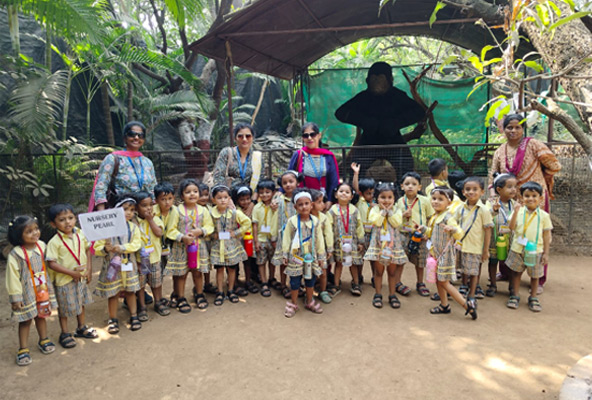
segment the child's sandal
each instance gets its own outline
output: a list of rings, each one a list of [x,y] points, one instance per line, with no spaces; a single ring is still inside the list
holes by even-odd
[[[56,348],[54,343],[53,343],[47,338],[43,338],[45,339],[41,339],[38,343],[38,347],[42,353],[46,355],[50,354],[54,352]]]
[[[110,334],[115,334],[119,333],[120,330],[117,318],[111,318],[113,319],[109,319],[108,323],[107,332]]]
[[[177,308],[179,312],[186,314],[191,312],[192,308],[185,297],[183,297],[178,299]]]
[[[178,300],[179,298],[177,294],[173,292],[170,296],[169,305],[170,308],[177,308],[178,304]]]
[[[477,285],[475,293],[475,298],[478,299],[484,299],[486,295],[486,294],[483,290],[480,285]]]
[[[139,308],[138,315],[137,315],[140,322],[147,322],[149,319],[146,306],[142,308]]]
[[[298,306],[295,304],[289,301],[286,303],[284,315],[288,318],[292,318],[296,313],[298,310]]]
[[[407,286],[405,285],[401,282],[400,282],[396,284],[396,292],[404,296],[408,296],[411,292],[411,289]]]
[[[282,287],[282,294],[285,299],[290,299],[291,297],[291,292],[289,288],[288,287],[284,287],[283,289]]]
[[[518,309],[519,305],[520,298],[519,296],[511,295],[508,300],[506,306],[511,309]]]
[[[225,298],[224,294],[221,292],[217,292],[214,300],[214,304],[215,306],[219,306],[223,305]]]
[[[488,287],[485,294],[488,297],[495,297],[495,296],[497,292],[497,286],[495,285],[488,285]]]
[[[139,320],[138,316],[131,316],[130,319],[130,327],[131,331],[137,331],[141,329],[142,327],[141,321]]]
[[[352,295],[353,295],[358,297],[362,295],[362,289],[360,285],[355,283],[352,283],[351,291]]]
[[[200,310],[206,309],[209,305],[209,304],[203,293],[195,296],[195,301],[198,309],[202,309]]]
[[[228,291],[227,296],[230,302],[233,303],[237,303],[239,302],[239,298],[238,294],[233,291]]]
[[[235,292],[237,296],[243,297],[248,296],[249,292],[248,290],[241,286],[236,286],[233,292]]]
[[[28,348],[21,348],[17,353],[16,360],[16,364],[19,366],[26,366],[31,364],[32,362],[32,358],[30,354],[30,352]]]
[[[78,327],[75,332],[74,337],[78,337],[88,339],[93,339],[98,338],[98,334],[95,329],[87,326],[88,325],[85,325]]]
[[[542,307],[537,297],[532,297],[532,296],[528,298],[528,304],[529,310],[533,311],[534,312],[540,312],[542,311]]]
[[[271,295],[271,291],[267,283],[263,283],[265,284],[262,284],[260,292],[263,297],[270,297]]]
[[[475,302],[473,298],[472,300],[467,300],[466,304],[465,302],[466,310],[465,315],[470,315],[473,320],[476,320],[478,316],[477,315],[477,310]]]
[[[424,297],[428,297],[430,295],[430,291],[429,290],[426,286],[425,283],[421,282],[416,284],[416,290],[420,296]]]
[[[328,292],[326,291],[322,291],[319,295],[320,300],[324,303],[327,304],[331,303],[332,299]]]
[[[383,298],[381,294],[375,294],[372,301],[372,305],[376,308],[380,308],[379,309],[383,307],[383,303],[382,300]]]
[[[318,302],[317,302],[313,300],[308,304],[305,304],[305,308],[310,311],[316,314],[320,314],[323,313],[323,310]]]
[[[167,316],[170,314],[170,310],[168,306],[168,301],[163,298],[156,302],[154,306],[154,310],[160,315],[163,316]]]
[[[249,292],[255,294],[259,292],[259,289],[256,284],[255,285],[252,281],[248,281],[246,284],[246,287]]]
[[[71,333],[65,333],[65,332],[60,334],[59,339],[59,343],[63,348],[68,349],[75,347],[77,344]]]
[[[451,312],[451,308],[450,304],[444,306],[441,304],[439,304],[439,305],[431,309],[430,310],[430,314],[450,314]]]
[[[282,286],[280,282],[275,279],[270,279],[268,282],[268,284],[271,288],[275,290],[280,291],[282,290]]]
[[[395,294],[391,294],[393,295],[389,295],[389,302],[390,306],[394,309],[397,309],[401,307],[401,304],[398,298]]]

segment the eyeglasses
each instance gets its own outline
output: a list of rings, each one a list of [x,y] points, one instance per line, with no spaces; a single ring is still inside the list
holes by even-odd
[[[126,135],[127,137],[132,138],[137,137],[141,139],[145,139],[146,135],[144,132],[142,132],[128,131]]]
[[[238,133],[237,138],[241,140],[244,139],[251,139],[252,137],[252,135],[250,134],[239,134]]]
[[[303,133],[302,136],[303,139],[313,138],[317,136],[319,134],[315,132],[311,132],[313,133]]]

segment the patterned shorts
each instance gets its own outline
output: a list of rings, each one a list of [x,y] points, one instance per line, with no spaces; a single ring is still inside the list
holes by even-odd
[[[267,241],[265,242],[259,242],[261,246],[261,250],[256,252],[256,261],[257,265],[264,265],[269,262],[270,264],[274,254],[274,249],[271,243],[271,241]]]
[[[85,282],[76,282],[72,281],[64,286],[55,286],[56,297],[58,304],[58,313],[60,317],[75,317],[82,314],[84,306],[92,303],[92,295],[90,290]]]
[[[162,273],[161,262],[151,263],[150,270],[151,270],[150,274],[145,275],[140,273],[139,276],[140,287],[143,289],[147,282],[151,288],[157,288],[162,286],[163,278]]]
[[[480,267],[482,263],[482,254],[476,254],[460,252],[458,254],[458,262],[459,268],[463,274],[471,276],[478,276]]]
[[[511,250],[505,262],[506,266],[515,272],[522,273],[525,269],[531,278],[540,278],[544,276],[544,266],[541,262],[542,257],[542,253],[537,253],[537,261],[535,267],[528,267],[524,265],[523,257],[521,254]]]

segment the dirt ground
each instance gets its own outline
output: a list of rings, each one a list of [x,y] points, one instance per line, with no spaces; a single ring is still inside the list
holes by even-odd
[[[402,309],[394,310],[387,306],[379,310],[371,307],[372,287],[365,284],[362,298],[354,298],[346,290],[335,298],[322,315],[314,315],[302,308],[292,320],[283,316],[284,301],[276,292],[269,300],[252,293],[237,304],[224,303],[222,307],[213,307],[213,298],[209,298],[210,306],[204,313],[195,309],[187,316],[174,311],[169,317],[160,317],[150,309],[150,319],[139,332],[131,332],[124,324],[119,335],[111,336],[106,332],[107,302],[99,299],[87,309],[87,321],[98,329],[100,337],[94,341],[79,339],[77,347],[66,351],[58,345],[55,353],[45,356],[36,349],[37,333],[32,329],[29,341],[33,362],[29,367],[17,367],[14,360],[18,345],[17,324],[10,322],[10,309],[4,284],[5,266],[0,265],[0,368],[2,399],[33,399],[44,393],[46,398],[79,399],[192,399],[196,398],[215,399],[239,398],[280,399],[304,396],[314,399],[406,398],[445,399],[556,399],[567,370],[582,357],[591,353],[590,341],[592,304],[588,298],[592,285],[592,258],[553,256],[550,263],[551,277],[540,300],[545,310],[537,315],[526,308],[527,278],[523,278],[521,307],[515,311],[506,308],[507,282],[500,283],[497,297],[479,301],[479,320],[471,321],[455,303],[451,315],[431,316],[428,311],[435,303],[414,293],[402,300]],[[49,320],[50,337],[58,344],[59,325],[55,313]],[[414,269],[407,267],[403,282],[414,285]],[[127,312],[120,308],[120,321],[127,321]],[[165,281],[166,293],[170,293],[170,278]]]

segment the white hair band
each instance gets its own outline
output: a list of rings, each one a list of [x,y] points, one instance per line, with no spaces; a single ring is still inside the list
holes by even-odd
[[[310,201],[312,201],[312,197],[310,193],[302,191],[304,192],[302,192],[297,193],[294,197],[294,203],[296,203],[299,199],[303,197],[307,197]]]
[[[136,204],[137,203],[134,198],[129,197],[127,197],[123,199],[115,204],[114,208],[117,208],[122,206],[123,204],[128,203]]]
[[[243,186],[239,188],[237,192],[237,195],[241,195],[239,194],[246,192],[250,192],[250,189],[248,188],[249,187]]]

